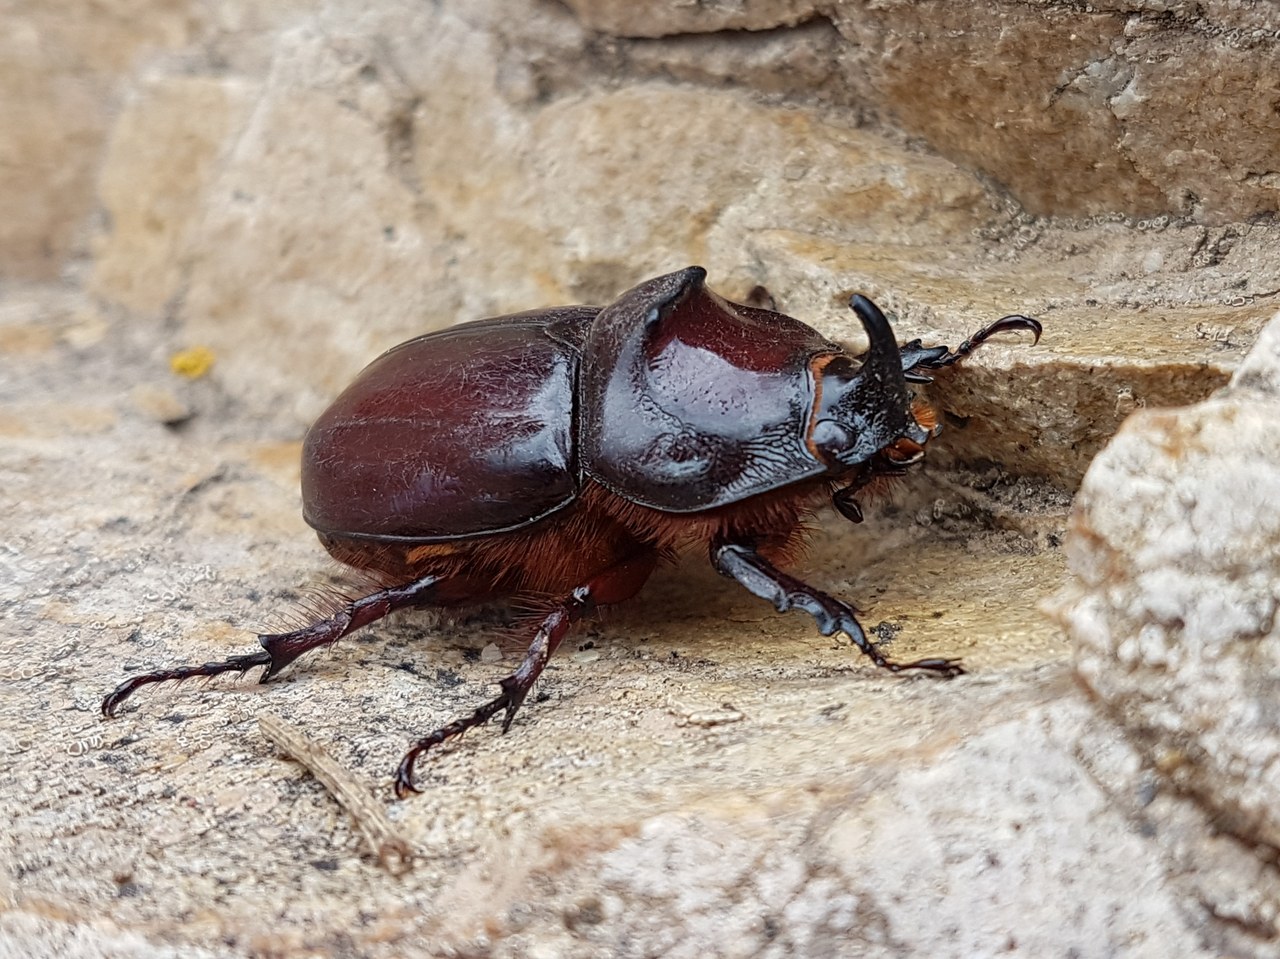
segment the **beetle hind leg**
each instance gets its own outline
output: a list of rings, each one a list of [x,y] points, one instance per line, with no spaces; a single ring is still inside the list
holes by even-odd
[[[911,670],[920,670],[935,673],[946,678],[962,675],[965,671],[957,659],[931,658],[902,663],[888,659],[870,642],[856,617],[855,610],[847,603],[820,591],[779,570],[750,546],[731,543],[720,543],[712,547],[711,556],[713,564],[719,572],[735,580],[753,594],[771,602],[780,613],[795,609],[809,613],[814,618],[820,632],[827,636],[840,632],[847,634],[860,651],[880,667],[896,673]]]
[[[599,606],[622,602],[637,593],[657,565],[658,556],[655,552],[644,551],[605,570],[589,579],[587,583],[574,589],[568,598],[556,604],[544,618],[517,669],[499,681],[502,692],[469,715],[441,727],[414,743],[399,764],[395,778],[395,792],[400,799],[418,790],[414,784],[414,769],[417,759],[424,753],[469,730],[486,724],[498,713],[503,712],[502,733],[508,732],[515,717],[549,660],[571,628],[578,620]]]
[[[309,626],[287,633],[258,635],[263,649],[258,652],[230,657],[220,662],[182,666],[139,675],[124,681],[103,699],[101,708],[104,717],[111,717],[118,706],[138,689],[145,685],[219,675],[228,672],[244,673],[258,667],[264,667],[259,682],[265,683],[305,652],[331,644],[355,630],[372,623],[401,608],[434,604],[440,600],[440,588],[449,581],[439,575],[427,575],[406,584],[379,590],[346,604],[332,615]]]

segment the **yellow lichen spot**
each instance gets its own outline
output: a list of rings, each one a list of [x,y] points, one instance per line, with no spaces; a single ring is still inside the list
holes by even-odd
[[[170,359],[170,368],[175,374],[190,379],[197,379],[206,375],[212,367],[216,357],[212,350],[204,346],[195,346],[173,354]]]

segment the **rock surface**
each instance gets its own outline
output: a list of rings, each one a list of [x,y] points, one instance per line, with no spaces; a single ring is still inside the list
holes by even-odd
[[[1267,730],[1271,642],[1187,635],[1234,593],[1257,602],[1221,607],[1220,625],[1266,626],[1265,522],[1229,537],[1215,523],[1262,496],[1265,426],[1277,335],[1243,358],[1280,296],[1275,153],[1273,10],[1262,5],[984,3],[969,10],[895,2],[519,3],[501,0],[172,3],[99,3],[84,21],[50,4],[15,3],[6,21],[0,215],[0,716],[0,953],[20,955],[685,955],[1263,955],[1275,936],[1273,772]],[[928,464],[856,528],[824,516],[804,568],[814,582],[853,599],[894,655],[963,655],[973,673],[950,684],[877,675],[845,647],[735,591],[698,558],[658,576],[635,605],[574,634],[508,737],[483,729],[424,768],[426,796],[391,803],[389,773],[410,739],[475,707],[519,653],[519,630],[502,611],[397,618],[261,687],[248,682],[148,691],[109,725],[96,715],[101,696],[128,672],[250,649],[254,633],[303,614],[305,584],[342,585],[298,514],[301,430],[365,362],[402,339],[464,319],[554,303],[605,300],[644,277],[694,262],[731,297],[764,283],[783,308],[842,341],[861,335],[845,304],[856,289],[892,310],[899,333],[952,344],[1010,311],[1043,318],[1043,343],[994,342],[928,390],[946,417]],[[1086,535],[1072,549],[1090,589],[1125,601],[1082,640],[1079,665],[1101,708],[1073,681],[1069,637],[1036,608],[1061,587],[1067,503],[1094,455],[1133,412],[1135,425],[1089,487],[1077,524],[1110,508],[1118,551],[1144,544],[1196,618],[1163,620],[1123,570],[1103,583]],[[383,871],[331,795],[258,732],[264,712],[298,724],[373,792],[420,855],[406,876]],[[1218,531],[1214,554],[1102,504],[1139,461],[1155,469],[1139,508]],[[1205,596],[1185,590],[1190,562],[1221,585]],[[1155,412],[1200,401],[1236,374],[1236,388],[1190,413]],[[1105,615],[1082,590],[1062,622]],[[1210,449],[1233,463],[1230,488],[1208,471]],[[1206,507],[1158,501],[1185,481]]]
[[[1138,216],[1181,214],[1220,224],[1275,210],[1280,199],[1280,174],[1272,168],[1280,146],[1280,43],[1280,11],[1267,4],[1110,2],[1093,4],[997,2],[952,6],[894,1],[874,4],[845,0],[633,4],[620,0],[567,0],[585,23],[611,36],[646,38],[747,30],[785,31],[798,26],[807,45],[816,24],[827,24],[840,41],[823,45],[819,54],[842,100],[884,125],[925,140],[942,155],[996,178],[1033,214],[1077,216],[1122,211]],[[795,95],[812,89],[813,71],[796,74]],[[730,82],[734,68],[726,63],[719,78]],[[701,59],[701,46],[684,48]]]
[[[1215,844],[1238,860],[1233,867],[1186,880],[1224,924],[1231,950],[1270,955],[1280,934],[1280,761],[1280,525],[1274,504],[1280,500],[1280,438],[1273,427],[1280,412],[1280,316],[1274,318],[1226,392],[1195,406],[1135,414],[1091,467],[1077,498],[1068,553],[1076,581],[1060,612],[1077,645],[1077,670],[1083,681],[1142,756],[1147,787],[1170,791],[1168,807],[1188,800],[1199,815],[1200,843]],[[1185,868],[1189,827],[1165,806],[1144,813],[1153,823],[1178,822],[1177,841],[1160,828],[1166,846]]]

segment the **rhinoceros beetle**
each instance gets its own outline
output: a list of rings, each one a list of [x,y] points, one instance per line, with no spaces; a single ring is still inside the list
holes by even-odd
[[[856,357],[797,320],[773,311],[729,302],[704,287],[705,270],[692,267],[643,282],[606,307],[575,306],[538,310],[460,325],[398,345],[370,364],[308,431],[301,454],[304,515],[332,556],[373,576],[379,588],[301,630],[258,637],[263,650],[212,663],[166,669],[127,679],[103,700],[105,716],[142,685],[263,668],[264,683],[300,656],[404,607],[457,607],[504,599],[538,607],[542,618],[519,668],[501,680],[499,696],[414,743],[396,770],[396,794],[414,791],[413,767],[420,754],[502,713],[505,733],[550,657],[582,615],[635,596],[658,564],[692,547],[708,548],[713,567],[780,611],[799,609],[813,616],[822,635],[845,633],[879,668],[954,676],[964,672],[956,659],[888,660],[867,638],[851,606],[778,569],[802,544],[805,518],[827,498],[851,521],[861,521],[857,493],[919,460],[937,425],[933,410],[909,394],[908,382],[930,382],[928,372],[952,365],[998,331],[1042,331],[1038,321],[1017,314],[996,321],[953,350],[911,342],[900,348],[883,313],[863,295],[850,300],[871,345]]]

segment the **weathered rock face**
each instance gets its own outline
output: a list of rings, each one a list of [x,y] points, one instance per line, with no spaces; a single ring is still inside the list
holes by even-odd
[[[732,85],[814,106],[835,105],[834,123],[872,123],[892,137],[922,140],[942,156],[993,178],[1033,214],[1063,217],[1120,212],[1137,217],[1172,215],[1218,225],[1278,210],[1280,174],[1271,167],[1280,147],[1279,14],[1267,4],[986,4],[982,7],[799,0],[764,3],[621,3],[614,0],[571,0],[583,31],[551,2],[523,6],[521,18],[509,18],[491,2],[471,4],[464,17],[502,40],[479,64],[502,64],[497,82],[515,99],[552,96],[585,81],[652,75]],[[374,35],[378,20],[387,25],[392,48],[432,15],[407,4],[385,4],[370,12],[333,1],[316,16],[311,5],[245,1],[211,8],[179,0],[158,0],[150,5],[98,4],[88,17],[55,4],[15,4],[4,39],[3,118],[8,141],[0,167],[0,258],[9,276],[52,277],[84,249],[85,226],[95,205],[94,180],[113,110],[128,98],[137,64],[164,52],[183,50],[162,72],[261,78],[281,28],[319,19],[343,33]],[[406,47],[418,63],[455,60],[445,36],[431,30]],[[443,114],[419,98],[434,119]]]
[[[1278,209],[1280,174],[1274,168],[1280,143],[1280,13],[1270,4],[1113,2],[1096,4],[989,2],[977,6],[894,2],[868,4],[855,0],[633,4],[616,0],[567,0],[585,23],[608,34],[625,37],[657,37],[722,31],[808,29],[816,22],[830,23],[843,39],[825,52],[845,98],[904,134],[923,138],[942,155],[996,178],[1031,212],[1043,215],[1078,216],[1122,210],[1136,217],[1176,213],[1219,224]],[[808,77],[795,90],[802,96]]]
[[[120,184],[108,184],[101,198],[96,181],[108,140],[121,132],[113,123],[121,104],[131,96],[139,73],[153,61],[174,79],[200,66],[253,70],[261,65],[266,37],[303,5],[286,0],[234,0],[212,6],[183,0],[108,0],[90,5],[56,0],[52,2],[12,2],[4,4],[4,29],[0,34],[0,279],[46,280],[78,267],[87,253],[101,205]],[[131,173],[145,200],[155,188],[153,178],[172,183],[188,160],[181,126],[151,140]],[[197,135],[207,138],[218,130],[215,106],[212,128]],[[204,115],[196,103],[185,104],[197,110],[188,120]]]
[[[72,282],[0,289],[0,682],[0,954],[159,953],[161,940],[219,955],[676,955],[1181,956],[1265,952],[1275,927],[1274,637],[1274,518],[1246,519],[1272,488],[1275,333],[1241,363],[1280,294],[1273,6],[1263,4],[712,2],[421,0],[192,3],[98,2],[87,17],[47,4],[11,3],[0,57],[0,275]],[[631,609],[573,634],[507,738],[483,729],[421,769],[428,795],[387,808],[420,857],[406,877],[381,872],[327,792],[260,738],[255,719],[269,709],[304,727],[354,775],[382,787],[407,743],[485,700],[525,635],[496,614],[387,623],[269,684],[156,690],[108,726],[98,720],[100,697],[128,672],[240,653],[294,610],[297,586],[317,578],[341,589],[297,511],[300,432],[362,365],[399,340],[465,319],[557,303],[607,300],[642,278],[698,262],[730,297],[764,283],[784,309],[841,341],[861,337],[846,301],[861,290],[892,312],[900,335],[953,344],[1005,312],[1039,315],[1045,339],[1002,338],[929,388],[945,419],[927,466],[858,527],[822,521],[805,575],[855,603],[896,656],[963,655],[972,675],[946,684],[876,675],[798,616],[781,617],[724,583],[699,556],[657,577]],[[1073,553],[1081,581],[1061,617],[1080,638],[1079,668],[1100,708],[1074,682],[1067,638],[1036,606],[1060,588],[1067,503],[1094,455],[1135,410],[1138,415],[1086,486]],[[170,362],[195,345],[213,349],[211,373]],[[1208,405],[1170,414],[1229,382],[1237,386]]]
[[[1258,955],[1271,954],[1280,931],[1280,761],[1280,556],[1280,438],[1274,426],[1280,413],[1280,318],[1276,316],[1224,394],[1192,407],[1136,413],[1089,469],[1075,505],[1068,551],[1076,582],[1060,609],[1063,620],[1076,642],[1078,675],[1146,760],[1140,777],[1177,797],[1188,797],[1200,814],[1201,844],[1222,832],[1235,840],[1235,867],[1207,877],[1196,874],[1188,880],[1232,935],[1232,949],[1250,940]],[[1168,821],[1176,823],[1178,841],[1165,841],[1184,865],[1189,862],[1188,835],[1195,832],[1165,806],[1144,813],[1164,831]],[[1232,842],[1218,837],[1219,856],[1231,850]]]

